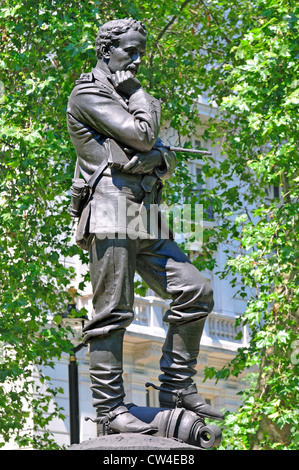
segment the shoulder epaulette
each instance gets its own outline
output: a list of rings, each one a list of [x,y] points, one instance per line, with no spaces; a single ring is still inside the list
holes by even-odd
[[[83,83],[89,82],[93,82],[94,80],[93,73],[91,72],[87,73],[82,73],[79,78],[75,83],[77,85]]]

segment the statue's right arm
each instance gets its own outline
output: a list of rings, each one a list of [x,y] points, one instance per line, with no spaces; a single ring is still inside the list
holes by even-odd
[[[129,99],[127,110],[117,98],[117,93],[108,89],[99,89],[96,85],[79,89],[71,95],[70,104],[74,117],[80,121],[90,126],[102,135],[115,139],[123,144],[124,146],[129,147],[141,152],[145,152],[151,150],[157,140],[160,124],[160,105],[159,101],[149,95],[141,88],[134,93]]]

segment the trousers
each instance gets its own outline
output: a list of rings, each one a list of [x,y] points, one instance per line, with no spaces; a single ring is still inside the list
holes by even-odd
[[[106,335],[115,330],[126,328],[130,325],[134,317],[133,305],[134,301],[134,280],[136,272],[141,276],[149,287],[162,298],[171,300],[169,307],[164,314],[163,321],[169,324],[178,326],[206,317],[211,311],[214,305],[212,288],[192,263],[187,256],[172,239],[132,239],[128,237],[124,239],[114,238],[99,239],[93,233],[88,241],[90,266],[90,276],[93,293],[93,305],[94,309],[92,318],[83,330],[83,341],[88,342],[95,337]]]

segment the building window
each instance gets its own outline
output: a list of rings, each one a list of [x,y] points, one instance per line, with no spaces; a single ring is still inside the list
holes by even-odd
[[[265,190],[266,192],[266,198],[269,202],[276,198],[280,198],[280,189],[278,186],[272,185],[268,185]]]

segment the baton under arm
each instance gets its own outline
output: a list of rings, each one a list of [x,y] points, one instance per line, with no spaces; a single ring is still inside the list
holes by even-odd
[[[162,146],[168,150],[175,152],[180,152],[196,154],[207,155],[212,155],[212,153],[208,151],[194,149],[192,148],[186,148],[167,146]]]

